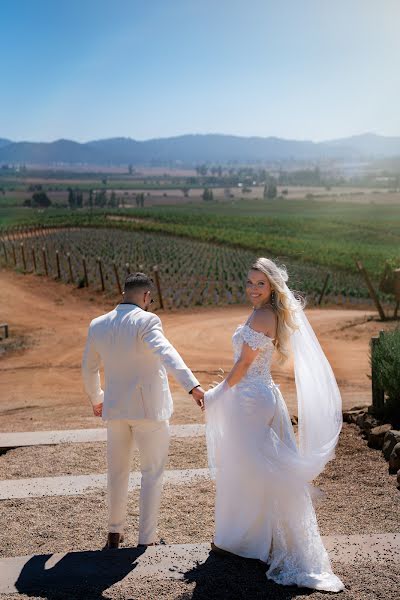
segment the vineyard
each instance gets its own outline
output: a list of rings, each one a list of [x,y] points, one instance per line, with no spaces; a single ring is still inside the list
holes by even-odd
[[[142,270],[149,273],[153,272],[160,289],[158,301],[166,308],[186,307],[199,305],[244,303],[245,299],[245,274],[257,255],[252,251],[155,233],[107,228],[62,227],[35,229],[11,233],[2,236],[1,261],[10,267],[51,277],[82,287],[86,286],[111,294],[118,294],[127,272]],[[287,266],[290,277],[289,286],[305,293],[312,301],[320,293],[327,272],[325,268],[284,259],[279,260]],[[331,270],[331,277],[326,291],[331,300],[342,303],[346,296],[350,302],[356,303],[358,298],[369,298],[359,275]]]

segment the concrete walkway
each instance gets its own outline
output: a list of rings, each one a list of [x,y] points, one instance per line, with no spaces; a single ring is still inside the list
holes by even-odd
[[[76,495],[89,494],[99,489],[105,489],[107,485],[107,473],[102,474],[76,475],[36,478],[24,478],[12,480],[4,480],[0,481],[0,500],[15,499],[19,499],[49,496],[72,496]],[[164,484],[182,485],[196,481],[200,479],[210,479],[209,470],[205,468],[201,469],[167,470],[164,475]],[[132,490],[139,488],[141,475],[139,472],[133,472],[130,476],[129,489]]]
[[[185,579],[185,575],[202,565],[209,559],[210,548],[209,544],[189,544],[152,547],[147,549],[133,548],[124,548],[108,551],[90,551],[37,555],[0,559],[0,593],[31,593],[37,590],[44,591],[54,589],[61,590],[67,588],[84,588],[91,587],[104,590],[121,581],[134,578]],[[400,534],[376,534],[374,535],[327,536],[322,538],[332,561],[350,565],[395,562],[400,561]]]
[[[48,431],[22,432],[0,433],[0,450],[21,447],[43,445],[53,445],[65,443],[106,442],[107,438],[107,430],[104,428],[97,428],[93,429],[82,429],[70,430]],[[202,424],[187,424],[185,425],[171,425],[171,436],[176,438],[197,437],[203,436],[205,432],[205,426]]]

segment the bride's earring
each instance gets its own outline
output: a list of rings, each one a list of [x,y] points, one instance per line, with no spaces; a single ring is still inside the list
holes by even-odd
[[[271,306],[274,307],[276,306],[276,298],[274,289],[271,293],[270,300]]]

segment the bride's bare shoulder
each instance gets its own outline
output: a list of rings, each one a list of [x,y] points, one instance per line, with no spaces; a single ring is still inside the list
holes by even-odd
[[[277,318],[276,314],[272,308],[268,307],[254,310],[253,314],[250,320],[249,325],[256,331],[261,332],[270,337],[274,338],[276,334],[277,322]]]

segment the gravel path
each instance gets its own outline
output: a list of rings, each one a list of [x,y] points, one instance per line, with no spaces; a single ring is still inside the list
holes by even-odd
[[[9,479],[16,479],[30,477],[40,477],[66,475],[75,475],[97,473],[103,473],[107,471],[106,452],[106,442],[95,442],[93,443],[83,443],[25,447],[15,448],[0,456],[0,480]],[[194,438],[172,439],[170,445],[169,459],[167,469],[203,468],[207,466],[207,459],[205,438]],[[140,469],[138,452],[134,451],[131,470],[136,471]]]
[[[362,439],[359,428],[354,425],[344,424],[337,448],[335,460],[329,463],[324,471],[315,482],[328,495],[317,507],[318,522],[324,535],[335,535],[344,534],[398,532],[400,528],[400,491],[396,488],[395,475],[388,475],[388,466],[380,451],[368,448],[366,441]]]
[[[339,441],[336,460],[328,465],[324,473],[318,478],[318,483],[328,496],[316,508],[322,535],[395,532],[399,530],[400,494],[396,488],[394,477],[388,475],[386,463],[379,452],[369,449],[355,426],[345,424]],[[18,556],[33,553],[69,551],[79,549],[96,549],[103,545],[106,534],[106,493],[102,491],[88,495],[75,497],[59,497],[1,501],[0,506],[0,531],[8,532],[0,546],[0,556]],[[212,481],[184,486],[164,486],[159,533],[169,543],[192,543],[210,541],[213,531],[214,487]],[[196,456],[196,467],[205,459],[204,440],[200,438],[194,440],[174,440],[170,463],[180,467]],[[136,545],[138,514],[138,491],[129,494],[128,527],[126,545]],[[23,451],[33,449],[20,449],[21,469],[26,457]],[[43,447],[39,450],[55,451],[55,447]],[[75,444],[82,450],[85,444]],[[8,452],[2,459],[7,461]],[[44,459],[37,457],[38,464]]]

